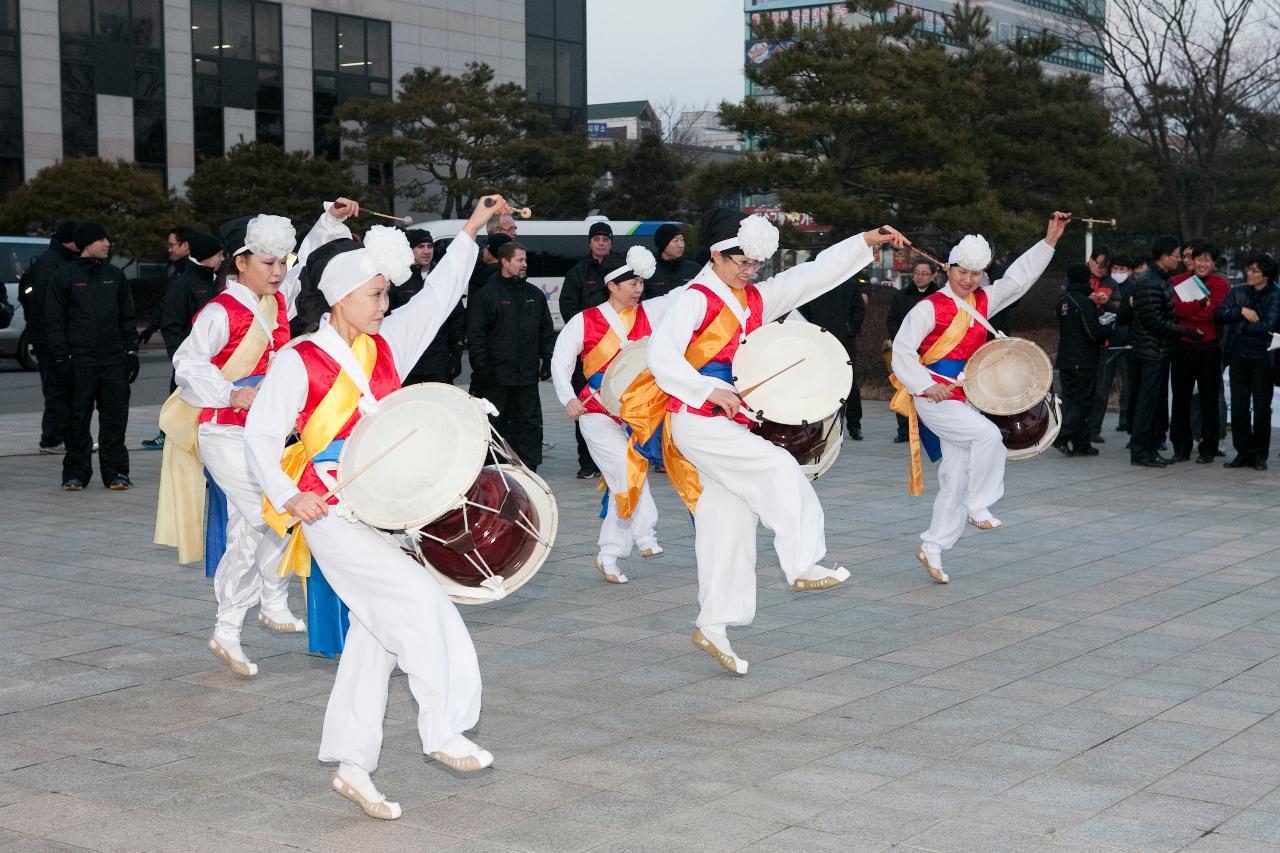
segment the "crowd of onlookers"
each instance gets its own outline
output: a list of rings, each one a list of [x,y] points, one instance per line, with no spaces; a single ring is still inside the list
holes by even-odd
[[[1244,283],[1232,287],[1219,269],[1219,249],[1205,240],[1154,239],[1147,257],[1132,258],[1098,247],[1086,263],[1068,265],[1065,285],[1057,306],[1060,334],[1057,361],[1063,409],[1057,447],[1067,457],[1095,456],[1115,381],[1120,385],[1117,431],[1127,433],[1131,465],[1161,467],[1193,459],[1203,465],[1223,456],[1229,397],[1231,434],[1234,456],[1224,466],[1265,470],[1269,453],[1273,387],[1272,335],[1280,329],[1280,292],[1277,261],[1266,253],[1244,258]],[[1224,388],[1224,368],[1230,385]]]

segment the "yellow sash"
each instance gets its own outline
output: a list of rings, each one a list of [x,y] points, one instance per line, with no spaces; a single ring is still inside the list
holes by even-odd
[[[645,369],[621,397],[622,419],[632,428],[633,434],[628,446],[628,491],[626,495],[617,495],[620,517],[629,517],[639,499],[648,463],[636,447],[652,438],[660,424],[663,428],[662,444],[664,463],[671,483],[690,511],[694,513],[701,488],[697,470],[679,451],[672,438],[671,415],[665,408],[670,397],[659,388],[650,371]],[[739,332],[742,326],[728,306],[724,305],[715,319],[689,344],[684,356],[694,368],[700,370]],[[734,289],[733,293],[743,308],[747,308],[746,290]]]
[[[340,371],[336,380],[307,421],[301,433],[301,440],[285,449],[281,463],[284,472],[297,484],[308,462],[327,448],[356,410],[360,397],[360,391],[353,379],[344,371]],[[292,573],[304,578],[310,575],[311,555],[305,540],[304,524],[296,524],[290,533],[289,523],[292,514],[277,511],[264,496],[263,501],[263,518],[276,533],[290,538],[285,553],[277,569],[277,575],[284,577]],[[371,378],[377,358],[377,345],[369,335],[360,334],[350,345],[357,362],[367,378]]]
[[[197,444],[201,408],[192,406],[181,400],[181,389],[174,391],[163,405],[159,415],[159,427],[165,434],[154,538],[154,543],[178,548],[179,563],[199,562],[204,556],[204,534],[206,506],[206,486]],[[236,381],[248,376],[261,359],[270,342],[261,323],[252,322],[244,336],[220,371],[225,380]],[[260,298],[256,311],[260,317],[271,316],[270,326],[274,328],[278,306],[274,294]]]
[[[890,403],[891,410],[909,419],[910,474],[909,493],[913,496],[919,496],[924,493],[922,461],[918,419],[914,398],[892,371],[889,380],[895,391]],[[963,340],[969,329],[970,314],[962,310],[957,310],[956,315],[943,333],[927,351],[920,356],[920,363],[927,366],[944,358]],[[976,301],[971,293],[964,301],[973,308]]]
[[[623,342],[619,338],[611,324],[607,324],[607,330],[595,347],[589,353],[585,353],[582,357],[584,377],[591,377],[608,364],[617,354],[621,348]],[[628,334],[634,326],[637,315],[637,306],[624,309],[618,313]]]

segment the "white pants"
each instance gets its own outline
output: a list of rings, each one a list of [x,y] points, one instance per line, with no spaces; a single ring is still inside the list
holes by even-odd
[[[793,582],[826,556],[824,516],[817,494],[790,453],[724,417],[706,417],[682,411],[672,416],[672,437],[679,451],[698,468],[702,489],[695,511],[695,550],[698,568],[700,612],[695,623],[700,627],[751,624],[756,609],[756,529],[758,520],[774,533],[774,547],[787,582]]]
[[[467,629],[457,609],[429,572],[365,524],[340,518],[332,508],[326,517],[303,528],[306,540],[327,581],[350,610],[350,626],[326,709],[318,759],[352,763],[371,773],[378,767],[389,680],[395,666],[407,674],[409,687],[418,705],[418,727],[424,754],[436,751],[452,737],[475,726],[481,707],[481,681],[476,653]]]
[[[220,633],[238,636],[247,610],[257,603],[269,614],[288,610],[288,577],[277,577],[276,570],[287,542],[272,531],[262,518],[262,492],[248,469],[242,427],[202,423],[199,430],[199,454],[209,474],[226,495],[228,518],[226,536],[226,550],[216,570],[213,585],[218,606],[217,622]]]
[[[618,516],[614,494],[626,491],[627,485],[627,456],[628,436],[624,428],[605,415],[593,413],[580,416],[578,423],[591,455],[601,473],[610,492],[606,515],[602,522],[598,541],[600,562],[606,566],[616,566],[618,560],[629,556],[634,546],[646,549],[656,546],[657,509],[652,498],[647,478],[632,516],[626,520]]]
[[[996,425],[968,404],[953,400],[936,403],[917,398],[916,407],[919,419],[940,438],[942,458],[937,470],[938,492],[933,505],[931,526],[920,536],[923,542],[940,550],[950,549],[962,535],[968,516],[983,512],[1002,497],[1004,489],[1003,479],[1007,453]]]

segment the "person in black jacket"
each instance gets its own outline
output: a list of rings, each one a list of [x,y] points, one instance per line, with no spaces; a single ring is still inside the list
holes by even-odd
[[[1093,297],[1090,267],[1082,262],[1067,266],[1067,283],[1057,305],[1060,337],[1056,361],[1063,400],[1063,420],[1055,446],[1067,456],[1097,456],[1099,451],[1092,446],[1088,420],[1096,391],[1099,354],[1107,340],[1108,328],[1100,319],[1102,313],[1098,298]]]
[[[1169,279],[1180,263],[1179,240],[1165,235],[1152,242],[1150,270],[1136,285],[1133,298],[1134,319],[1131,356],[1137,363],[1136,405],[1131,425],[1130,453],[1132,465],[1163,468],[1171,461],[1158,455],[1159,434],[1168,422],[1169,367],[1173,344],[1184,337],[1193,341],[1204,338],[1201,330],[1182,327],[1176,320],[1173,308],[1175,296]]]
[[[190,249],[189,256],[179,264],[179,274],[170,281],[164,298],[160,331],[170,360],[190,333],[195,315],[219,293],[216,283],[217,272],[223,261],[223,247],[220,239],[212,234],[190,231],[188,243]]]
[[[453,309],[435,337],[406,377],[404,383],[440,382],[451,384],[461,372],[461,363],[466,337],[466,311],[460,301]],[[406,234],[415,257],[410,276],[402,285],[391,285],[389,314],[406,303],[424,288],[425,278],[433,268],[434,246],[430,232],[424,229],[410,229]]]
[[[1275,284],[1280,267],[1270,255],[1260,254],[1249,258],[1246,263],[1246,283],[1234,287],[1215,311],[1214,321],[1228,327],[1224,355],[1230,368],[1231,415],[1233,445],[1237,456],[1223,465],[1228,468],[1252,467],[1256,470],[1266,470],[1270,442],[1273,390],[1271,345],[1273,333],[1280,327],[1280,288]]]
[[[555,333],[546,295],[526,280],[527,252],[518,242],[508,242],[499,249],[501,276],[492,280],[480,291],[467,313],[467,345],[472,370],[471,395],[488,399],[500,412],[493,423],[525,464],[534,471],[541,465],[543,426],[538,380],[550,379],[550,363],[555,341]]]
[[[75,228],[75,244],[81,248],[79,257],[59,270],[51,280],[45,302],[45,316],[50,356],[58,372],[67,378],[70,411],[62,480],[65,491],[81,491],[92,476],[92,441],[90,426],[95,405],[99,416],[100,467],[105,486],[116,491],[130,488],[128,451],[125,445],[131,381],[136,378],[138,367],[135,311],[128,284],[121,270],[108,262],[111,244],[106,231],[99,223],[83,222]]]
[[[570,268],[563,281],[558,304],[562,322],[567,322],[583,309],[599,305],[608,300],[608,290],[604,281],[603,266],[612,254],[612,229],[608,222],[596,221],[588,229],[589,255]],[[599,471],[590,453],[579,426],[575,425],[575,434],[579,464],[578,479],[590,479],[599,475]],[[572,385],[576,393],[587,383],[579,363],[572,376]],[[618,265],[610,261],[610,266]]]
[[[69,412],[66,386],[61,380],[49,355],[44,315],[44,305],[49,283],[58,270],[75,259],[79,252],[74,242],[75,221],[64,221],[57,226],[50,240],[49,248],[32,262],[19,281],[19,301],[23,309],[28,339],[36,357],[39,370],[44,404],[39,448],[41,453],[60,453],[64,451]]]
[[[685,237],[676,223],[665,223],[657,228],[654,237],[654,244],[658,255],[655,273],[646,281],[642,299],[648,299],[663,296],[688,283],[700,270],[699,266],[685,257],[686,244]]]
[[[885,353],[891,352],[892,340],[896,337],[905,317],[918,302],[939,289],[936,277],[936,271],[929,261],[921,259],[916,261],[912,268],[912,283],[897,291],[892,298],[887,316],[887,328],[889,336],[885,343]],[[908,418],[897,414],[897,433],[894,443],[904,443],[908,441]]]
[[[808,321],[829,331],[841,342],[847,352],[854,374],[842,411],[847,437],[857,441],[862,441],[861,425],[862,407],[856,369],[856,340],[864,321],[866,313],[866,297],[862,292],[856,277],[851,277],[833,289],[826,292],[815,299],[799,307],[799,311]]]

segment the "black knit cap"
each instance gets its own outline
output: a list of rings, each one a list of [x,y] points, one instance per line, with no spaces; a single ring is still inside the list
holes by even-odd
[[[411,248],[416,247],[426,242],[432,242],[433,238],[429,230],[423,229],[411,229],[406,231],[406,237]]]
[[[205,261],[222,251],[222,244],[220,239],[214,235],[203,232],[191,232],[188,240],[191,257],[200,262]]]
[[[499,247],[514,240],[506,234],[496,233],[487,237],[486,243],[485,247],[492,256],[496,258]]]
[[[70,220],[66,220],[59,223],[55,229],[52,236],[55,241],[59,243],[73,242],[77,222]]]
[[[665,223],[656,230],[654,237],[654,243],[657,251],[660,255],[672,240],[681,233],[679,225],[672,223]]]
[[[1066,275],[1068,284],[1075,285],[1086,285],[1090,282],[1091,272],[1089,268],[1086,264],[1077,262],[1069,264],[1066,268]]]
[[[613,238],[613,232],[609,223],[600,221],[592,223],[587,234],[589,239],[596,236],[601,235],[607,236]]]
[[[108,233],[102,225],[96,222],[81,222],[76,225],[73,234],[73,239],[76,246],[82,251],[90,245],[99,240],[108,238]]]
[[[219,228],[219,234],[228,256],[234,255],[244,247],[248,223],[253,219],[254,215],[246,215],[234,219],[222,224]]]
[[[709,212],[702,222],[701,240],[709,249],[719,242],[737,237],[740,224],[748,216],[739,210],[725,207],[720,207]],[[740,247],[735,246],[721,250],[710,249],[726,255],[739,255],[744,254]]]

